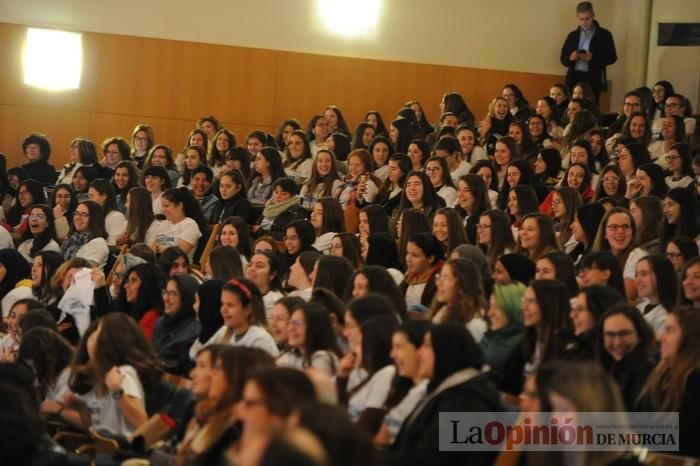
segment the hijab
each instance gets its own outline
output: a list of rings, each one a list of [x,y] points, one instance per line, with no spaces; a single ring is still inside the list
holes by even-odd
[[[201,329],[198,341],[204,345],[214,334],[218,330],[224,325],[220,311],[221,305],[221,292],[224,282],[217,279],[211,279],[201,284],[197,291],[199,298],[199,307],[198,318],[201,325]]]

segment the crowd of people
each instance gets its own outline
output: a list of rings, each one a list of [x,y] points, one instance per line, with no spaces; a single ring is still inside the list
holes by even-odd
[[[120,441],[119,457],[159,458],[173,464],[320,464],[492,464],[499,453],[451,453],[438,451],[440,411],[547,411],[561,398],[575,411],[679,411],[681,454],[700,457],[700,437],[693,423],[700,412],[696,383],[700,379],[700,241],[700,163],[697,123],[688,100],[665,81],[626,92],[621,112],[612,118],[601,115],[590,85],[578,82],[571,91],[557,83],[532,106],[516,84],[507,84],[479,119],[459,93],[445,93],[435,126],[419,102],[412,100],[389,118],[371,110],[353,132],[339,107],[330,105],[303,125],[294,118],[283,121],[276,135],[254,130],[241,141],[212,115],[202,117],[178,150],[157,142],[155,129],[147,124],[136,125],[129,141],[116,135],[100,144],[79,136],[70,145],[70,161],[58,169],[50,164],[52,147],[48,136],[32,132],[21,144],[27,163],[0,172],[3,218],[0,228],[0,296],[5,334],[0,343],[0,426],[6,446],[0,456],[27,465],[57,449],[47,434],[47,419],[64,430],[107,433]],[[575,456],[521,453],[521,464],[635,464],[626,451]],[[136,439],[150,438],[166,418],[168,427],[155,443],[138,447]]]

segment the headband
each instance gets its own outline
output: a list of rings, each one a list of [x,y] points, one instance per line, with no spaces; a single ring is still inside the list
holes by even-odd
[[[236,279],[232,279],[227,282],[227,284],[235,287],[242,291],[246,296],[249,301],[253,301],[253,296],[249,289],[242,283],[238,280]]]

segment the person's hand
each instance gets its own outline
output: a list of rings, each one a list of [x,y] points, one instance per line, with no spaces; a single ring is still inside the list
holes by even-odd
[[[122,389],[122,382],[125,376],[124,375],[117,366],[113,366],[110,370],[106,375],[105,380],[105,384],[109,391],[113,392]]]
[[[580,54],[579,57],[582,60],[587,62],[592,60],[593,54],[592,56],[592,52],[589,51],[584,54]]]
[[[488,117],[479,122],[479,133],[481,137],[485,137],[486,135],[490,130],[492,125],[491,123],[491,119]]]
[[[360,178],[358,186],[358,193],[363,194],[367,192],[367,175],[361,175]]]
[[[93,268],[91,271],[91,278],[95,285],[95,288],[99,288],[105,286],[106,282],[105,276],[102,270],[98,268]]]
[[[339,362],[337,373],[337,376],[341,378],[347,378],[354,367],[355,369],[357,356],[352,352],[348,352],[343,356]]]
[[[53,209],[54,217],[55,219],[60,218],[64,216],[65,215],[65,211],[64,210],[61,206],[57,204]]]
[[[579,58],[580,57],[577,50],[573,50],[575,51],[572,51],[569,57],[570,61],[577,61]]]
[[[2,354],[0,354],[0,362],[13,363],[15,362],[16,358],[17,351],[13,349],[9,346],[5,346],[4,348],[3,346]]]
[[[64,397],[64,405],[67,409],[71,409],[78,410],[87,405],[86,404],[85,401],[73,393],[71,392],[67,392]]]
[[[40,410],[41,414],[46,415],[52,414],[56,415],[64,408],[63,404],[55,400],[44,400],[40,406]]]
[[[636,179],[633,179],[627,182],[625,197],[625,198],[630,199],[638,195],[641,190],[642,186],[641,185]]]
[[[129,239],[126,233],[121,233],[123,234],[118,235],[116,239],[116,245],[118,246],[122,246],[128,243]]]

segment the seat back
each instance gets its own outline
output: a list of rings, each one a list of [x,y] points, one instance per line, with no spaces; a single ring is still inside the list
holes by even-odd
[[[200,270],[204,270],[205,266],[208,262],[212,250],[216,245],[217,240],[219,233],[221,229],[221,224],[215,224],[209,226],[209,236],[199,258],[199,260],[194,262],[199,265]],[[203,242],[200,238],[200,244]],[[196,253],[195,256],[196,259]]]

